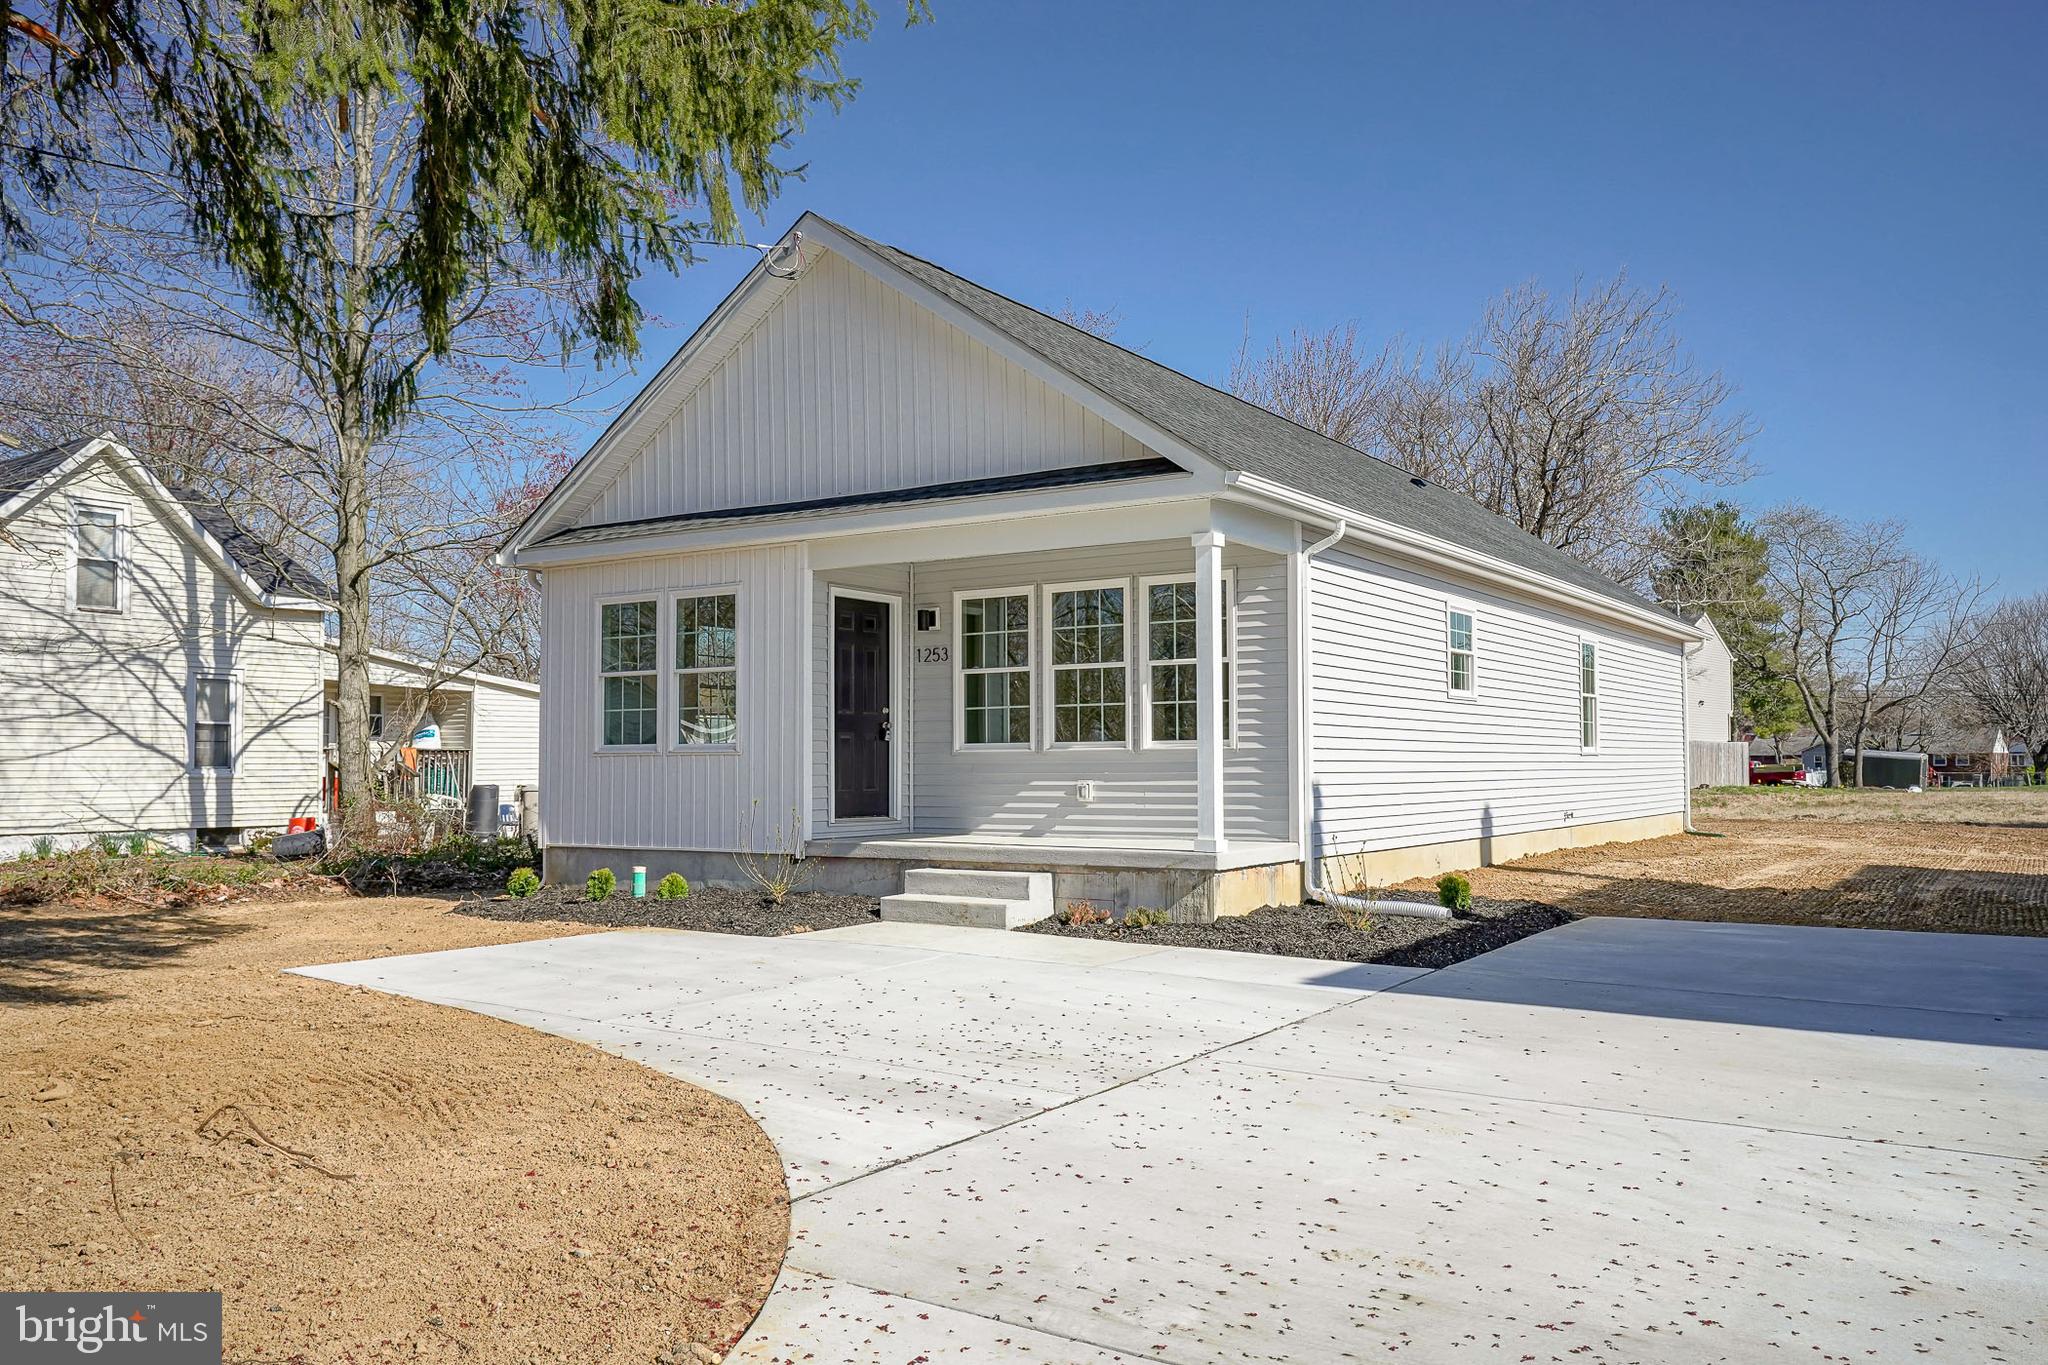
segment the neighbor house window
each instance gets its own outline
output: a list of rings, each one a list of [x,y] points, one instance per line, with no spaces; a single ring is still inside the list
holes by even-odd
[[[1579,680],[1580,704],[1580,740],[1582,748],[1590,750],[1596,747],[1598,739],[1598,710],[1596,645],[1583,640],[1580,645]]]
[[[1127,586],[1117,584],[1048,589],[1048,628],[1053,742],[1063,744],[1123,744],[1128,743]]]
[[[958,600],[961,703],[961,742],[965,745],[1030,745],[1032,737],[1031,706],[1030,594],[1026,589]]]
[[[202,677],[195,680],[192,731],[193,767],[204,770],[232,771],[234,765],[235,691],[232,679],[224,677]]]
[[[737,738],[736,638],[736,594],[722,593],[678,597],[675,601],[675,645],[674,666],[677,695],[677,745],[731,745]]]
[[[1146,581],[1143,586],[1147,683],[1147,742],[1151,744],[1193,743],[1198,737],[1196,582],[1192,580]],[[1233,581],[1226,572],[1223,585],[1223,607],[1219,633],[1224,689],[1222,720],[1225,743],[1232,742],[1234,701]]]
[[[369,697],[369,737],[374,740],[383,740],[385,732],[385,700],[383,696],[374,694]]]
[[[75,602],[80,609],[100,611],[119,611],[121,607],[121,513],[114,509],[78,505],[75,511]]]
[[[602,604],[600,611],[601,738],[604,746],[652,746],[658,741],[658,653],[657,602],[648,600]]]
[[[1451,693],[1472,694],[1476,691],[1474,615],[1468,611],[1452,608],[1447,611],[1447,648],[1448,686]]]

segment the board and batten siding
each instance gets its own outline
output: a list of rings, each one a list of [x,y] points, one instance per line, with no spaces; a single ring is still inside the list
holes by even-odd
[[[1044,585],[1126,579],[1134,595],[1139,577],[1193,572],[1193,549],[1184,542],[1148,543],[944,561],[917,565],[914,604],[938,608],[941,630],[909,638],[908,648],[944,644],[957,660],[955,592],[1033,585],[1034,710],[1041,748],[954,750],[955,662],[914,664],[914,823],[916,833],[1103,840],[1192,838],[1196,829],[1195,751],[1191,748],[1144,748],[1137,741],[1143,721],[1136,707],[1143,647],[1135,597],[1131,598],[1132,747],[1125,749],[1048,749],[1043,747],[1050,692],[1044,649]],[[1286,839],[1288,820],[1286,559],[1233,545],[1226,548],[1224,563],[1235,575],[1237,743],[1225,751],[1225,829],[1228,838]],[[1083,779],[1095,782],[1096,800],[1083,804],[1075,788]]]
[[[577,519],[580,526],[1148,458],[1144,446],[925,308],[828,251],[814,259],[803,275],[692,392],[680,397],[666,422]]]
[[[783,544],[748,549],[632,559],[551,569],[543,576],[545,640],[540,714],[542,838],[549,845],[627,849],[774,850],[778,843],[801,840],[796,819],[807,796],[803,770],[805,552],[801,545]],[[729,589],[737,593],[738,744],[731,750],[657,748],[643,753],[599,752],[598,604],[638,595],[659,599],[671,591]],[[667,740],[674,726],[674,679],[664,675],[660,695],[662,735]],[[671,612],[664,606],[660,622],[664,638],[673,630]],[[663,638],[665,661],[674,641]]]
[[[136,831],[178,836],[196,829],[281,827],[290,817],[318,813],[321,770],[321,618],[317,612],[281,613],[250,607],[139,489],[110,465],[95,462],[8,524],[13,543],[0,542],[0,837],[9,848],[43,834],[70,842],[92,834]],[[76,612],[69,607],[73,500],[121,508],[127,518],[124,610],[118,613]],[[238,678],[239,746],[233,774],[197,773],[190,768],[191,686],[195,676]]]
[[[1681,648],[1351,553],[1333,551],[1312,564],[1314,823],[1317,857],[1404,848],[1677,813],[1685,809],[1684,738],[1680,704]],[[1456,697],[1448,692],[1445,612],[1452,603],[1474,612],[1477,695]],[[1582,637],[1598,646],[1599,743],[1592,754],[1580,748],[1578,665]]]

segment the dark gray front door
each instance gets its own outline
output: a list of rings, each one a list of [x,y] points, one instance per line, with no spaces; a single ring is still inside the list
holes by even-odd
[[[891,792],[890,639],[890,604],[842,596],[835,598],[833,647],[834,727],[834,817],[839,819],[890,815]]]

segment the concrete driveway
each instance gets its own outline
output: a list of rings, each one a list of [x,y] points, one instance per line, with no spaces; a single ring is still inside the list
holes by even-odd
[[[792,1197],[792,1245],[775,1292],[733,1359],[766,1362],[1450,1360],[1521,1361],[2040,1360],[2048,1357],[2048,940],[1591,918],[1438,972],[884,923],[776,940],[632,931],[306,969],[308,974],[478,1010],[605,1047],[735,1097],[758,1117],[785,1157]]]

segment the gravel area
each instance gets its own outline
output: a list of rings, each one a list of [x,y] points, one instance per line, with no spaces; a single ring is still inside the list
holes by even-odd
[[[1567,911],[1523,901],[1498,900],[1476,897],[1471,911],[1449,920],[1380,915],[1363,931],[1349,927],[1332,909],[1318,905],[1267,907],[1205,925],[1176,924],[1126,929],[1110,924],[1071,927],[1049,919],[1023,931],[1064,936],[1429,968],[1449,966],[1579,917]]]
[[[794,893],[778,905],[751,889],[708,887],[693,890],[685,899],[664,901],[651,894],[638,900],[622,892],[605,901],[587,901],[580,886],[548,886],[524,900],[507,896],[473,897],[454,906],[457,913],[498,921],[528,923],[568,921],[611,928],[651,927],[772,937],[873,922],[879,915],[879,901],[872,897],[814,892]]]

